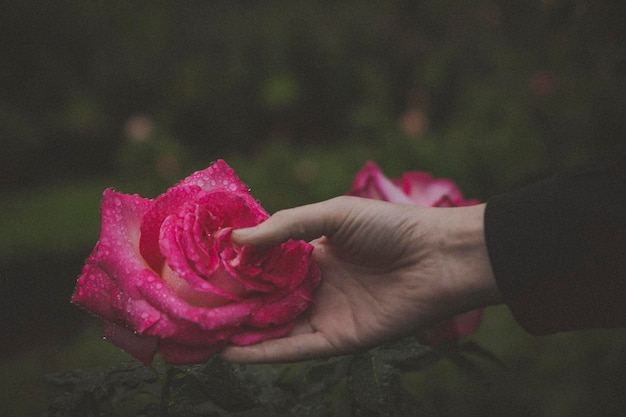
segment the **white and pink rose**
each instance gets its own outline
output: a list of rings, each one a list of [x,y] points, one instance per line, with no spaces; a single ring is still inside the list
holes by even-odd
[[[289,241],[272,248],[239,247],[231,241],[231,230],[256,225],[269,217],[228,165],[221,159],[206,169],[193,174],[155,199],[124,194],[108,189],[104,192],[101,208],[102,223],[100,239],[88,259],[78,280],[72,301],[103,319],[106,323],[105,338],[148,365],[158,352],[167,363],[182,364],[202,362],[221,350],[228,344],[249,345],[266,339],[284,336],[290,331],[295,319],[313,303],[312,293],[320,281],[320,271],[311,258],[312,246],[304,241]]]

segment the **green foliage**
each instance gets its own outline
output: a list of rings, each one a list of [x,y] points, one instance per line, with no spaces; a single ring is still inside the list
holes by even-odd
[[[70,186],[41,187],[17,193],[6,195],[0,201],[0,210],[3,214],[0,218],[0,260],[5,260],[42,250],[70,251],[94,243],[98,236],[99,222],[99,202],[106,184],[99,183],[75,183]]]
[[[3,151],[0,155],[0,178],[13,184],[33,183],[40,179],[117,174],[120,151],[127,148],[124,124],[138,115],[145,115],[203,164],[229,153],[253,156],[265,142],[279,136],[288,138],[300,149],[319,144],[342,147],[368,143],[384,143],[388,137],[404,133],[404,147],[410,148],[426,135],[454,162],[455,176],[478,176],[477,182],[490,194],[532,176],[561,168],[624,138],[626,127],[623,116],[625,104],[623,6],[621,2],[532,1],[523,3],[483,1],[362,1],[274,0],[261,2],[191,1],[175,5],[162,1],[147,2],[62,0],[17,2],[4,9],[0,22],[4,61],[0,88],[8,99],[0,102],[0,133],[3,138]]]
[[[239,417],[283,416],[304,417],[340,416],[389,417],[415,415],[420,406],[420,399],[409,392],[403,385],[401,375],[407,372],[419,372],[446,358],[465,359],[468,363],[473,362],[467,354],[478,349],[475,345],[449,345],[443,350],[434,350],[418,345],[412,337],[362,354],[281,366],[245,366],[228,364],[216,356],[205,364],[186,367],[170,367],[160,364],[146,367],[134,361],[107,369],[92,369],[63,372],[47,376],[48,382],[64,389],[64,393],[49,405],[46,417],[85,417],[106,415],[159,417],[192,416]]]

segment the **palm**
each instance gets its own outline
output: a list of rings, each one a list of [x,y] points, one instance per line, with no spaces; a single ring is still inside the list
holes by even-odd
[[[407,333],[419,324],[415,321],[407,320],[398,320],[398,317],[424,317],[426,306],[415,303],[416,296],[406,284],[411,281],[415,290],[419,285],[419,280],[415,280],[417,265],[398,265],[396,261],[385,256],[384,250],[380,249],[375,253],[368,253],[361,259],[347,260],[337,254],[336,246],[324,239],[316,242],[316,260],[323,272],[323,280],[315,295],[316,301],[309,313],[298,325],[294,333],[313,333],[331,347],[333,352],[340,353],[353,351],[373,346],[389,338]],[[363,266],[368,263],[376,263],[376,266]]]

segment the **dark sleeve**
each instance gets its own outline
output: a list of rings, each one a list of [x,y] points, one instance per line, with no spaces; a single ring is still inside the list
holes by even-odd
[[[485,234],[490,258],[499,289],[517,321],[528,331],[535,334],[546,334],[562,331],[590,328],[626,326],[626,143],[596,162],[563,173],[522,189],[489,199],[485,214]]]

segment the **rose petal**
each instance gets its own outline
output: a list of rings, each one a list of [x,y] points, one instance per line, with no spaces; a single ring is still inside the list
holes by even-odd
[[[267,327],[271,325],[280,325],[295,321],[296,317],[306,310],[313,302],[311,291],[312,282],[304,282],[302,285],[291,292],[284,294],[284,297],[274,301],[275,296],[268,297],[265,304],[253,313],[251,318],[245,323],[249,325],[261,327]]]
[[[120,292],[114,298],[111,305],[117,310],[119,322],[131,328],[135,331],[141,334],[155,325],[161,318],[161,313],[148,304],[145,300],[135,299],[129,297],[125,294]]]
[[[196,323],[184,320],[170,318],[162,314],[160,319],[156,324],[145,331],[146,335],[156,336],[160,339],[165,339],[173,343],[184,345],[193,346],[208,347],[226,340],[238,331],[238,327],[228,327],[213,331],[208,331],[203,329]]]
[[[412,200],[405,195],[401,189],[385,176],[376,164],[372,162],[368,162],[361,171],[357,173],[354,180],[352,190],[347,194],[350,195],[373,199],[386,201],[403,204],[413,204]]]
[[[403,192],[412,199],[414,205],[429,207],[435,206],[436,202],[445,196],[453,200],[462,199],[462,194],[454,182],[447,179],[434,179],[430,174],[422,172],[410,172],[404,174],[401,181]]]
[[[140,226],[143,215],[152,205],[151,201],[135,195],[122,194],[108,189],[104,193],[101,205],[102,221],[100,239],[92,255],[87,261],[87,264],[95,265],[108,275],[122,292],[133,298],[140,298],[137,289],[137,275],[148,267],[139,252]]]
[[[191,305],[177,295],[173,289],[164,284],[160,278],[156,279],[145,272],[144,283],[140,289],[141,296],[158,310],[172,318],[197,323],[199,327],[205,330],[214,330],[221,329],[227,326],[239,325],[263,304],[263,300],[259,297],[250,298],[238,303],[230,304],[214,308],[210,308],[196,307]]]
[[[253,291],[265,293],[271,292],[275,290],[276,286],[258,278],[263,271],[263,263],[271,259],[268,248],[258,248],[250,246],[244,246],[238,252],[231,248],[227,248],[221,252],[222,259],[225,270],[235,279],[240,282],[247,291]]]
[[[439,346],[447,343],[451,343],[457,341],[461,337],[473,334],[477,331],[480,326],[482,319],[482,310],[472,310],[472,311],[455,316],[438,324],[431,328],[418,332],[417,337],[420,343],[431,346]]]
[[[111,321],[118,321],[118,316],[117,312],[113,307],[112,300],[120,291],[108,275],[95,265],[86,264],[83,268],[82,274],[78,280],[72,299],[72,302],[78,305],[103,319]]]
[[[302,241],[288,241],[277,248],[277,254],[272,257],[274,264],[265,268],[262,275],[263,279],[270,281],[279,288],[289,291],[295,290],[306,277],[311,265],[310,257],[313,250],[313,246]]]
[[[199,194],[197,198],[194,202],[199,206],[200,210],[210,214],[211,222],[210,228],[216,231],[220,228],[228,227],[234,229],[254,226],[262,221],[267,219],[269,215],[250,194],[234,193],[219,189],[211,192]]]
[[[154,337],[138,335],[129,328],[111,323],[107,323],[104,334],[104,337],[116,346],[130,354],[146,365],[150,365],[158,349],[157,342],[157,338]]]
[[[197,294],[199,303],[202,303],[202,293],[207,293],[209,297],[206,302],[215,295],[226,301],[237,297],[213,285],[195,272],[183,248],[180,247],[181,243],[178,239],[185,235],[183,224],[183,220],[175,215],[171,215],[165,219],[162,226],[159,241],[161,251],[167,260],[167,265],[175,274],[168,273],[166,268],[164,268],[162,274],[165,278],[170,277],[169,282],[180,296],[189,301]],[[210,272],[213,273],[220,267],[220,261],[216,252],[206,260],[211,263],[205,267],[214,269]],[[173,280],[177,277],[183,278],[181,279]]]
[[[218,188],[222,188],[231,192],[235,192],[247,194],[249,190],[246,184],[241,181],[236,175],[233,170],[225,161],[220,159],[205,169],[191,174],[174,187],[185,186],[196,186],[207,192]]]
[[[159,272],[165,259],[159,248],[159,239],[162,224],[166,217],[179,212],[186,202],[194,200],[197,194],[203,191],[197,187],[190,186],[188,187],[177,187],[171,188],[165,193],[157,197],[149,211],[144,215],[140,228],[141,232],[140,247],[141,254],[151,268]]]
[[[226,344],[225,342],[214,344],[216,345],[203,347],[189,346],[171,342],[167,340],[161,340],[159,344],[159,353],[168,364],[177,365],[183,365],[200,363],[205,362],[212,356],[222,350]]]
[[[76,290],[72,301],[111,324],[116,323],[120,325],[129,327],[140,333],[154,326],[161,318],[161,314],[149,305],[146,301],[134,299],[121,292],[109,276],[96,266],[92,265],[86,265],[81,276],[78,281]]]

